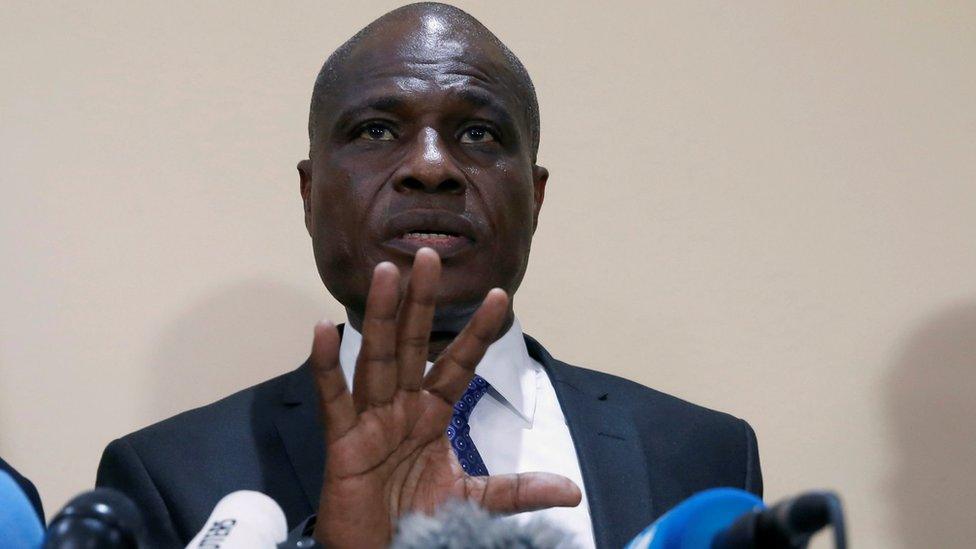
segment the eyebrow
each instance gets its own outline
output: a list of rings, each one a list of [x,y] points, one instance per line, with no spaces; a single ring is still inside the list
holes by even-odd
[[[345,126],[352,120],[358,117],[365,112],[372,111],[377,111],[394,112],[402,110],[406,107],[406,101],[398,97],[391,95],[383,95],[369,98],[350,107],[342,110],[336,120],[335,127],[340,128]]]
[[[457,94],[460,99],[476,107],[484,108],[493,112],[500,120],[503,125],[514,125],[514,120],[507,108],[492,95],[488,93],[474,89],[462,89]]]
[[[394,113],[408,109],[408,101],[395,95],[380,95],[368,98],[341,111],[336,119],[335,128],[343,128],[367,112],[376,111]],[[483,108],[492,112],[499,120],[502,125],[514,125],[514,120],[508,109],[491,94],[475,89],[462,89],[457,92],[457,97],[464,102],[474,107]]]

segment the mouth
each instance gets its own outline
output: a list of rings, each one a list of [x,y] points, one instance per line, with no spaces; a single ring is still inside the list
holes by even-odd
[[[415,242],[423,246],[441,247],[453,244],[460,240],[467,240],[465,236],[449,233],[440,233],[420,230],[422,231],[409,231],[398,238],[410,242]]]
[[[389,221],[386,233],[387,237],[383,247],[412,256],[422,247],[432,248],[444,259],[454,257],[473,248],[475,243],[474,230],[472,224],[466,219],[457,215],[433,211],[412,211],[393,216]]]

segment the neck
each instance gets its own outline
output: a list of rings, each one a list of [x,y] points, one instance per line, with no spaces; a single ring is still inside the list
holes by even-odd
[[[431,331],[428,347],[428,361],[433,362],[441,355],[454,340],[459,332],[449,331],[435,331]],[[506,316],[504,323],[492,341],[492,344],[506,334],[511,327],[514,321],[514,314],[511,307]]]
[[[447,322],[445,326],[440,326],[435,316],[434,326],[428,341],[428,361],[433,362],[448,348],[460,332],[461,328],[467,325],[467,319],[458,327],[457,321]],[[493,343],[502,337],[512,327],[514,320],[514,312],[510,304],[505,320],[492,342]],[[352,310],[347,308],[347,316],[349,324],[362,334],[362,315]]]

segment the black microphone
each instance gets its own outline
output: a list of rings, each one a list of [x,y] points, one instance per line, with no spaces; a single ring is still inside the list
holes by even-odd
[[[801,549],[807,547],[812,535],[829,525],[833,526],[834,544],[837,549],[846,549],[846,533],[840,501],[837,495],[831,492],[807,492],[779,502],[769,508],[753,511],[742,516],[714,539],[712,549]]]
[[[81,494],[70,500],[52,520],[47,531],[43,549],[87,549],[91,548],[120,549],[139,549],[145,538],[145,526],[141,514],[133,502],[120,492],[106,488],[98,488]]]

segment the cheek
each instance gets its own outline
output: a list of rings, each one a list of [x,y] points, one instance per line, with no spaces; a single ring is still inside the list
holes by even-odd
[[[323,175],[323,179],[319,183],[319,192],[316,200],[317,212],[316,226],[321,245],[351,258],[362,259],[367,251],[369,241],[378,234],[386,204],[389,200],[388,193],[382,192],[382,183],[377,181],[377,175],[373,171],[349,169],[333,169]]]
[[[529,241],[532,235],[534,195],[531,179],[506,179],[492,194],[491,204],[500,234],[509,244],[515,241]]]
[[[350,238],[356,233],[357,217],[355,209],[352,205],[356,204],[354,193],[354,188],[351,184],[347,173],[331,171],[321,175],[321,179],[316,181],[315,198],[313,205],[313,216],[317,240],[316,245],[323,248],[340,253],[349,249],[350,245]]]

